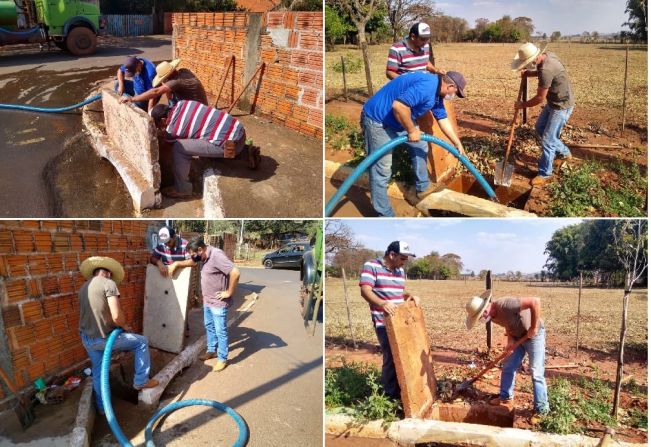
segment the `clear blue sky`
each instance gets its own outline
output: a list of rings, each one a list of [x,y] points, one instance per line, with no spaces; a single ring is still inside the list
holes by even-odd
[[[513,18],[521,16],[532,18],[535,28],[534,32],[546,33],[550,36],[553,31],[560,31],[562,35],[580,34],[584,31],[606,33],[618,32],[622,30],[621,24],[627,21],[628,17],[625,13],[626,5],[626,0],[443,0],[434,2],[436,9],[442,11],[447,15],[465,18],[471,28],[475,26],[475,20],[479,18],[486,18],[493,22],[505,15],[509,15]]]
[[[531,273],[539,272],[547,261],[544,252],[546,243],[557,229],[581,222],[581,219],[472,219],[468,218],[450,219],[365,219],[343,219],[342,221],[352,229],[358,242],[371,249],[384,251],[392,240],[405,240],[417,256],[424,256],[435,250],[442,255],[448,253],[454,253],[461,256],[465,270],[478,272],[483,269],[490,269],[496,273],[504,273],[510,270]]]

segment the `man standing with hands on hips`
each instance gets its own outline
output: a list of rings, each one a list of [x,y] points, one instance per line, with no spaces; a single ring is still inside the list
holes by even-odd
[[[241,272],[226,255],[222,250],[205,244],[202,237],[198,237],[190,241],[187,248],[194,262],[201,262],[201,285],[204,307],[204,321],[207,337],[207,351],[199,357],[203,361],[217,357],[217,362],[213,370],[219,372],[226,368],[229,348],[228,343],[228,309],[232,303],[232,297],[236,290]]]

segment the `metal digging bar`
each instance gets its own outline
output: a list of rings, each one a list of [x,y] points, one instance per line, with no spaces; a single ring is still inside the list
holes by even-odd
[[[336,206],[360,175],[373,165],[380,158],[392,150],[399,145],[407,142],[407,137],[403,136],[394,139],[388,142],[362,161],[353,171],[349,177],[344,181],[335,194],[328,202],[325,209],[325,216],[330,218]],[[451,153],[465,166],[481,185],[492,201],[498,202],[496,194],[480,173],[469,160],[449,144],[431,135],[422,133],[420,138],[424,141],[436,144]]]

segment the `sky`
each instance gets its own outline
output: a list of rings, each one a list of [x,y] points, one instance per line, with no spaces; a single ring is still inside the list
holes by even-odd
[[[535,27],[534,33],[545,33],[549,36],[554,31],[560,31],[562,35],[580,34],[584,31],[606,33],[618,33],[623,29],[629,30],[627,26],[622,29],[621,24],[628,20],[628,16],[625,12],[626,6],[626,0],[444,0],[440,1],[434,0],[435,8],[450,16],[460,17],[466,19],[470,27],[474,28],[476,18],[486,18],[493,22],[505,15],[509,15],[513,18],[523,16],[531,18]]]
[[[453,219],[397,219],[346,219],[342,221],[352,229],[356,240],[367,248],[384,251],[390,242],[397,240],[406,241],[416,256],[421,257],[435,250],[441,255],[448,253],[454,253],[460,256],[464,265],[464,272],[473,270],[476,274],[483,269],[489,269],[496,273],[505,273],[510,270],[525,273],[536,273],[542,270],[547,258],[544,254],[545,246],[555,231],[563,227],[581,222],[581,219],[471,219],[467,218]]]

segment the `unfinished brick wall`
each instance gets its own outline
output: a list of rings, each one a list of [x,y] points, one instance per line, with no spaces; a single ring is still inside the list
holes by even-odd
[[[88,257],[100,255],[112,257],[120,262],[125,270],[125,278],[119,286],[122,307],[129,323],[137,333],[142,330],[145,272],[150,254],[145,242],[148,226],[161,227],[151,221],[109,220],[101,221],[0,221],[0,311],[5,332],[0,334],[0,352],[9,352],[11,360],[10,368],[3,362],[5,368],[14,377],[19,389],[27,386],[37,378],[54,375],[88,359],[78,333],[79,317],[78,291],[85,281],[79,270],[80,263]],[[0,387],[0,398],[4,397]]]
[[[321,12],[269,12],[265,14],[254,13],[173,13],[174,56],[183,59],[181,66],[189,68],[200,78],[212,102],[219,96],[218,108],[227,107],[251,78],[262,62],[266,63],[261,82],[257,75],[238,103],[238,107],[248,111],[253,105],[255,113],[266,117],[279,124],[314,138],[322,139],[323,101],[322,85],[323,81],[323,17]],[[233,67],[228,64],[235,55],[235,79],[232,78]]]

